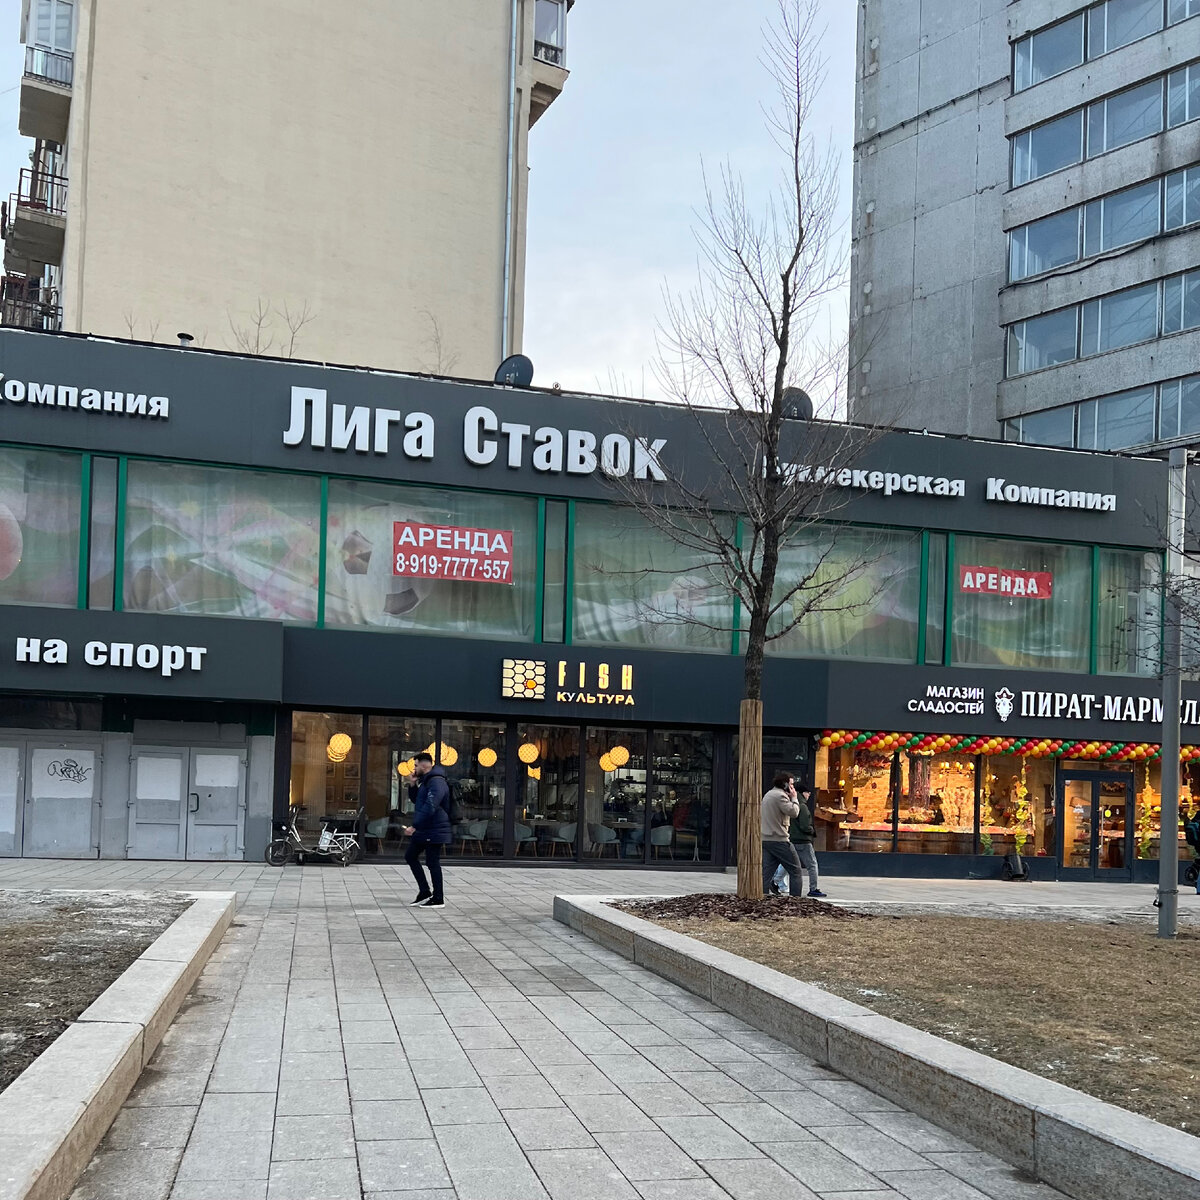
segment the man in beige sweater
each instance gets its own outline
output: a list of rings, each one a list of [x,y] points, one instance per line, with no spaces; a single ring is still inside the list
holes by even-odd
[[[797,852],[789,838],[789,826],[791,819],[799,815],[799,806],[792,774],[780,773],[774,777],[772,787],[763,797],[761,809],[763,891],[768,894],[771,880],[779,866],[783,866],[788,875],[791,895],[802,896],[801,865]]]

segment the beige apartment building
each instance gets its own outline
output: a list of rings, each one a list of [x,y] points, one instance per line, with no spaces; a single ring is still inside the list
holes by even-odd
[[[200,4],[165,4],[158,0],[23,0],[20,35],[27,48],[20,98],[20,133],[34,139],[29,168],[22,171],[4,211],[3,324],[166,342],[186,331],[198,346],[470,377],[491,377],[499,361],[522,346],[529,132],[567,81],[565,29],[572,0],[378,0],[352,5],[313,0],[206,0]]]

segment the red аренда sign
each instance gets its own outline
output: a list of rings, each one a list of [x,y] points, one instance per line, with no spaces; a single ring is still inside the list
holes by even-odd
[[[400,577],[456,580],[513,584],[513,532],[426,524],[417,522],[394,522],[393,574]]]

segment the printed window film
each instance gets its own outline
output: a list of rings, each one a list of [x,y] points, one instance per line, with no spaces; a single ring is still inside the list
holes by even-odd
[[[536,606],[537,503],[528,498],[332,480],[329,487],[327,569],[325,624],[463,635],[533,637]],[[405,529],[416,532],[417,546],[397,544]],[[488,537],[489,554],[475,553],[476,535]],[[397,554],[421,559],[416,568],[408,560],[398,572]],[[498,535],[504,538],[505,550],[490,551]],[[496,566],[501,560],[512,561],[506,573]],[[420,544],[421,530],[436,531]],[[438,529],[442,530],[444,546],[437,541]]]
[[[1091,602],[1091,550],[1085,547],[960,536],[956,540],[957,562],[1020,572],[1048,573],[1054,578],[1051,597],[1023,595],[957,592],[954,597],[952,654],[955,664],[982,665],[1085,671],[1088,667]]]
[[[1099,672],[1148,676],[1158,673],[1161,646],[1162,608],[1160,585],[1161,577],[1161,560],[1158,554],[1107,548],[1099,551],[1100,565],[1097,664]]]
[[[817,605],[792,629],[767,645],[770,653],[794,656],[847,657],[906,662],[915,661],[920,611],[921,535],[870,529],[816,530],[786,547],[781,554],[776,589],[777,600],[795,591],[772,621],[771,633],[784,629],[811,604]]]
[[[574,600],[573,639],[575,644],[620,644],[728,650],[731,641],[733,608],[726,586],[702,551],[679,545],[632,508],[578,503],[574,539]]]
[[[13,449],[0,450],[0,603],[71,607],[77,604],[80,506],[81,502],[81,461],[79,456]]]
[[[319,547],[320,485],[316,478],[183,465],[133,461],[128,464],[125,536],[124,606],[126,610],[306,622],[316,620]]]

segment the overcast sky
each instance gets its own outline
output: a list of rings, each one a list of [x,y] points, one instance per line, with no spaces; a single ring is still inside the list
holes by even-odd
[[[664,284],[685,290],[696,274],[695,210],[702,196],[701,163],[715,169],[726,158],[759,191],[775,178],[780,156],[765,132],[760,106],[768,94],[760,59],[762,28],[777,0],[578,0],[569,20],[567,56],[571,75],[565,91],[532,131],[525,349],[536,365],[536,382],[582,389],[653,395],[656,390],[650,370]],[[830,64],[817,130],[843,149],[843,208],[849,212],[856,5],[849,0],[823,0],[828,24],[825,51]],[[24,53],[18,42],[20,0],[0,0],[0,194],[13,192],[31,143],[17,135],[18,92]]]

